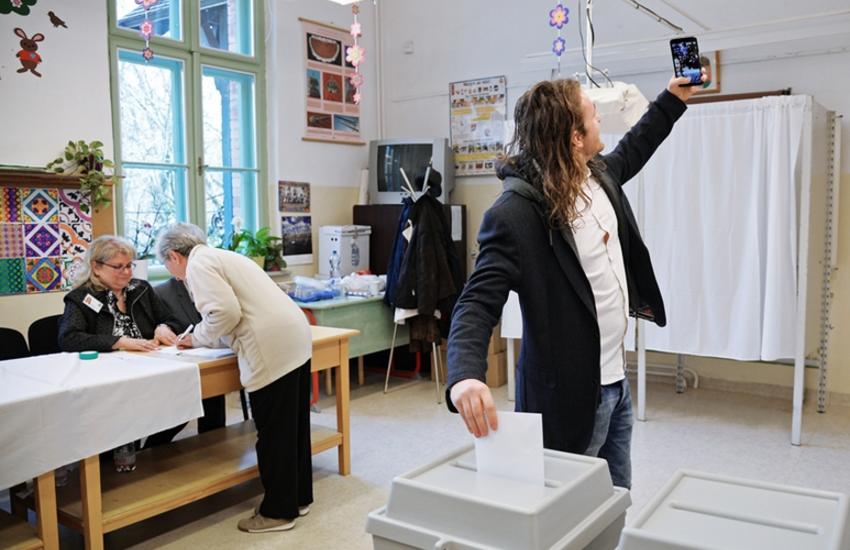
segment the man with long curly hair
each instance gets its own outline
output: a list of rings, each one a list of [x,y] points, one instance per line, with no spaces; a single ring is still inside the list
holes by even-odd
[[[498,171],[504,182],[504,191],[484,216],[478,238],[480,251],[474,271],[454,310],[448,348],[449,385],[447,403],[451,410],[460,413],[470,433],[479,438],[499,426],[492,394],[484,382],[488,339],[511,289],[518,293],[523,316],[523,338],[517,373],[516,411],[542,413],[544,447],[606,458],[614,485],[631,488],[630,446],[633,421],[628,381],[625,375],[625,338],[628,314],[665,326],[664,306],[648,254],[622,186],[640,171],[686,109],[685,101],[694,93],[687,78],[672,78],[638,123],[622,139],[610,154],[601,155],[603,148],[595,107],[576,80],[543,81],[533,86],[517,102],[514,114],[516,132]]]

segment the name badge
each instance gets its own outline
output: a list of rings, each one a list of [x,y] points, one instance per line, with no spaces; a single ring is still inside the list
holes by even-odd
[[[103,306],[103,303],[96,299],[91,294],[87,294],[83,300],[84,304],[95,312],[99,313]]]

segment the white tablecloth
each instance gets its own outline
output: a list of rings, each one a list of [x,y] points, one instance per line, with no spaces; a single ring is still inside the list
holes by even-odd
[[[116,352],[103,354],[96,360],[83,361],[74,353],[55,354],[0,362],[0,488],[5,488],[61,466],[107,450],[198,417],[202,415],[199,368],[196,364],[153,357],[148,355]]]

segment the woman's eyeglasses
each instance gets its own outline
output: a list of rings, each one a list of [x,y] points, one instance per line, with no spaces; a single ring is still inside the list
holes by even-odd
[[[136,262],[131,262],[127,264],[123,265],[115,265],[111,264],[101,261],[97,261],[97,263],[108,267],[116,271],[123,271],[127,270],[132,271],[136,266]]]

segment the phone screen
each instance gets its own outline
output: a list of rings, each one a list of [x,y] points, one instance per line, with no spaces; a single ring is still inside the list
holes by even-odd
[[[688,77],[691,82],[683,86],[694,86],[701,85],[701,68],[699,51],[697,41],[695,37],[684,37],[670,40],[670,44],[673,60],[675,76],[680,77]]]

